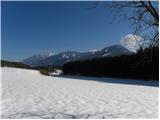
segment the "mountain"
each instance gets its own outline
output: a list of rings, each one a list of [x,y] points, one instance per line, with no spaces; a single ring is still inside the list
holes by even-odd
[[[81,60],[97,58],[106,57],[112,57],[116,56],[125,55],[133,54],[133,52],[132,52],[120,45],[111,45],[113,46],[106,47],[100,50],[92,50],[88,52],[82,52],[84,53],[80,52],[72,51],[62,52],[58,54],[46,55],[35,55],[28,58],[23,61],[22,62],[29,65],[36,66],[42,66],[53,65],[60,66],[67,62],[77,60]]]
[[[127,55],[134,53],[132,52],[120,45],[111,45],[113,46],[106,47],[101,50],[102,51],[96,52],[99,54],[98,57],[104,57],[109,56],[109,57],[113,56],[114,58],[114,56]]]
[[[30,57],[23,60],[22,63],[33,66],[38,66],[38,62],[42,60],[46,60],[45,59],[54,55],[53,53],[49,53],[47,54],[43,54],[39,55],[41,54],[37,55],[34,55]]]
[[[55,65],[59,66],[67,62],[71,61],[76,60],[81,57],[81,53],[79,52],[71,51],[67,51],[69,52],[62,52],[60,53],[47,58],[39,61],[38,64],[38,66],[44,66],[51,65]]]
[[[113,46],[106,47],[100,50],[91,50],[90,52],[82,53],[80,59],[79,57],[80,60],[87,59],[99,58],[104,57],[111,57],[125,55],[133,54],[133,52],[132,52],[120,45],[111,45]]]

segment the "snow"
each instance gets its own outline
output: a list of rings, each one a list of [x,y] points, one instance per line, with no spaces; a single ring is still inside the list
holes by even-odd
[[[63,72],[63,71],[58,69],[53,72],[50,72],[49,75],[52,76],[58,76],[64,73]]]
[[[57,54],[50,52],[52,53],[48,53],[49,58],[51,56],[53,56]]]
[[[100,50],[97,49],[91,49],[93,50],[89,50],[89,52],[96,52]]]
[[[111,53],[106,53],[102,55],[103,57],[106,56],[113,54]]]
[[[64,53],[62,57],[63,58],[69,58],[69,56]]]
[[[101,51],[97,49],[91,49],[93,50],[89,50],[90,53],[95,54],[95,53]]]
[[[158,90],[159,88],[155,86],[158,83],[154,82],[144,81],[128,80],[105,78],[83,77],[73,77],[69,76],[60,77],[42,76],[38,71],[14,68],[2,68],[2,114],[1,118],[65,118],[121,118],[158,118]],[[127,84],[131,81],[131,84]]]
[[[108,49],[105,49],[105,52],[108,52]]]
[[[74,57],[76,57],[76,55],[74,54],[71,55]]]

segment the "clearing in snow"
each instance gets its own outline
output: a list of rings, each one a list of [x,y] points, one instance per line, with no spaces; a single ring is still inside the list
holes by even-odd
[[[75,77],[72,78],[44,76],[37,71],[33,70],[28,70],[16,68],[2,68],[2,114],[1,118],[158,118],[158,91],[159,87],[154,86],[159,83],[155,81],[146,81],[126,80],[106,78]]]

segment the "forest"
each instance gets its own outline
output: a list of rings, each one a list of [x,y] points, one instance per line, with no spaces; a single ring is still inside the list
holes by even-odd
[[[117,57],[109,57],[93,59],[88,60],[78,61],[69,62],[63,65],[62,69],[65,75],[80,75],[87,76],[106,77],[113,77],[122,78],[141,79],[148,80],[152,79],[157,80],[159,79],[159,48],[157,47],[153,47],[151,48],[139,49],[136,54],[128,55],[124,55]]]

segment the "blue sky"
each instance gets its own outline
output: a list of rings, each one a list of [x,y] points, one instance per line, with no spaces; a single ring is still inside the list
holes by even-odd
[[[1,30],[2,44],[2,59],[9,60],[21,60],[27,57],[35,54],[51,52],[74,51],[78,51],[82,52],[91,50],[92,49],[98,49],[114,44],[120,44],[121,37],[131,33],[133,30],[130,25],[127,21],[118,21],[112,22],[113,18],[113,13],[109,9],[105,8],[100,5],[98,8],[89,10],[88,8],[92,7],[94,3],[92,2],[59,2],[52,1],[48,2],[27,2],[21,1],[23,2],[2,2],[1,10],[2,10],[1,16],[2,16]]]

